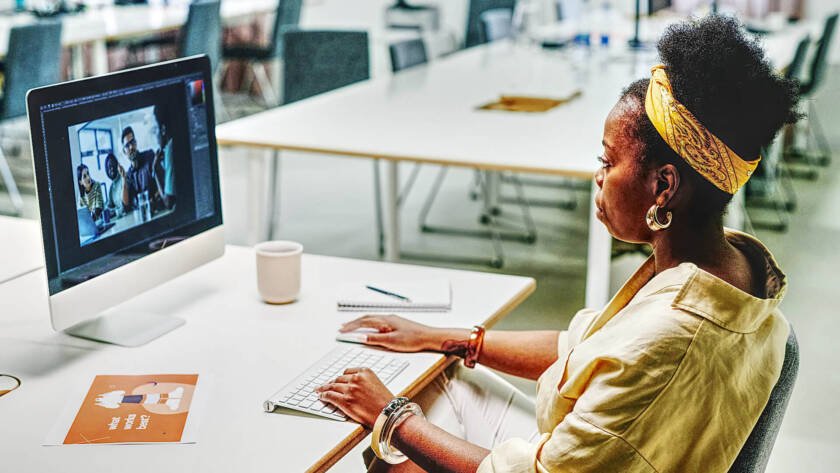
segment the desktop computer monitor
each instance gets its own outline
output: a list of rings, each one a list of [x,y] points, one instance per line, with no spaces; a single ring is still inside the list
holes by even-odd
[[[653,14],[661,10],[671,8],[672,6],[672,0],[648,0],[648,14]]]
[[[126,312],[117,306],[133,297],[224,254],[224,243],[210,66],[207,56],[197,56],[32,90],[26,95],[47,276],[52,327],[77,336],[130,346],[142,344],[184,323],[164,314]]]

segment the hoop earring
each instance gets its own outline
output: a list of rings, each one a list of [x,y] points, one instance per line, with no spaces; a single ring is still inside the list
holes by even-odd
[[[659,221],[658,216],[658,212],[660,208],[658,205],[654,204],[655,205],[651,206],[646,215],[646,222],[649,228],[653,231],[659,231],[668,228],[672,222],[672,212],[667,210],[666,216],[666,220],[664,223]]]

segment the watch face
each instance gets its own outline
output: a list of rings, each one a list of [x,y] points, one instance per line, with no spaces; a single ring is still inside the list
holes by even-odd
[[[0,374],[0,397],[16,389],[21,385],[20,380],[16,377],[10,375]]]

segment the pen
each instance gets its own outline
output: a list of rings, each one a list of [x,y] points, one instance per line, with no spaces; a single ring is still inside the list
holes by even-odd
[[[372,286],[366,285],[367,289],[402,300],[409,303],[412,301],[409,298],[392,292]]]

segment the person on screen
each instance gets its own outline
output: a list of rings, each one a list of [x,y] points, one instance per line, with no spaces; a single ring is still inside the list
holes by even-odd
[[[728,204],[757,168],[761,153],[783,126],[798,121],[798,86],[775,73],[759,43],[734,17],[711,15],[669,26],[657,46],[660,65],[651,64],[650,76],[628,84],[603,122],[601,166],[594,175],[596,216],[613,237],[627,242],[651,244],[652,254],[606,306],[579,310],[565,330],[515,332],[431,327],[394,315],[368,315],[342,326],[343,333],[367,327],[366,343],[404,352],[431,350],[464,358],[465,368],[453,365],[419,394],[414,405],[394,396],[372,370],[351,367],[319,389],[320,399],[372,430],[372,452],[379,458],[370,463],[368,472],[581,473],[727,472],[752,470],[739,454],[749,438],[755,447],[753,434],[771,432],[764,420],[782,417],[782,410],[764,411],[782,371],[791,328],[779,309],[789,282],[768,248],[753,236],[723,228],[723,216]],[[535,400],[486,369],[468,370],[477,364],[537,381]],[[391,465],[403,459],[393,449],[407,455],[409,462]]]
[[[123,167],[119,162],[113,153],[109,153],[106,158],[105,163],[105,170],[108,177],[111,181],[110,187],[108,189],[108,200],[107,207],[113,210],[117,218],[124,215],[125,211],[122,198],[125,181],[122,176],[126,173]]]
[[[155,157],[155,152],[149,150],[139,151],[133,128],[129,126],[123,130],[121,139],[125,155],[129,158],[131,165],[127,171],[122,171],[121,176],[124,180],[122,201],[125,211],[134,210],[136,196],[144,192],[148,192],[150,202],[153,212],[160,210],[163,206],[162,199],[163,192],[159,184],[163,171],[162,167]]]
[[[93,220],[98,220],[104,209],[104,202],[100,184],[92,179],[90,175],[89,169],[85,164],[80,164],[77,168],[77,178],[79,189],[80,201],[82,205],[88,209]]]
[[[169,115],[166,110],[162,105],[156,105],[154,109],[154,114],[157,125],[157,134],[159,149],[156,153],[154,168],[159,162],[163,170],[163,180],[158,179],[157,183],[159,188],[162,189],[162,198],[164,206],[168,209],[174,208],[175,202],[175,174],[173,158],[172,141],[169,124]]]

